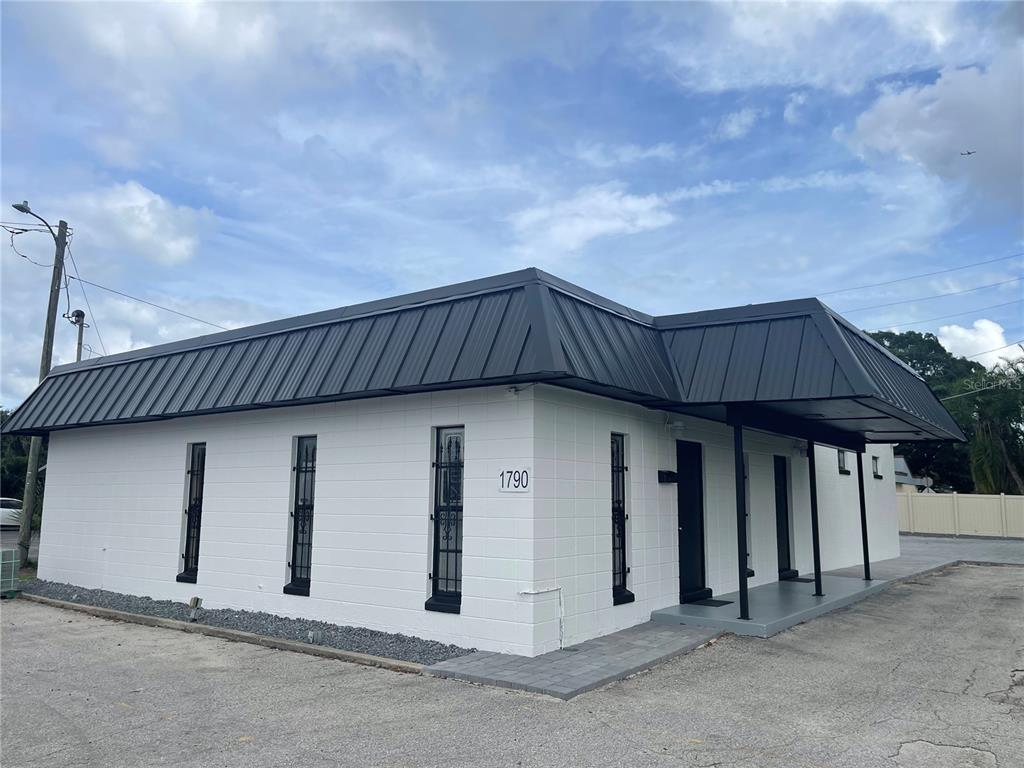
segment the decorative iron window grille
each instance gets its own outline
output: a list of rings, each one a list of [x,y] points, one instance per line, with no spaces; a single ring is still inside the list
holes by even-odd
[[[314,435],[296,438],[296,457],[293,469],[294,481],[294,494],[291,525],[292,531],[290,568],[291,580],[284,588],[284,592],[288,594],[308,596],[310,588],[314,506],[314,494],[317,440]]]
[[[187,496],[184,517],[185,537],[184,535],[183,567],[176,580],[180,582],[196,583],[199,559],[206,448],[206,443],[194,443],[189,446],[189,463],[186,472],[186,480]]]
[[[626,522],[628,518],[626,507],[626,473],[628,469],[625,462],[625,435],[617,433],[611,433],[611,500],[612,522],[612,573],[613,601],[615,605],[632,602],[635,596],[627,589],[627,575],[629,571],[626,554],[627,544]]]
[[[461,605],[463,515],[464,433],[463,426],[436,429],[435,459],[433,463],[434,473],[434,488],[432,552],[432,570],[431,575],[432,593],[425,606],[429,610],[458,613]]]

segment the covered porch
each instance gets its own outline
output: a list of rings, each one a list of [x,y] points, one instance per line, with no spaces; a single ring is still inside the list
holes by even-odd
[[[884,579],[869,579],[825,573],[820,576],[822,594],[815,594],[817,581],[812,576],[792,578],[761,585],[746,590],[748,619],[739,618],[741,595],[738,591],[695,602],[685,603],[654,611],[651,615],[652,622],[668,625],[683,625],[716,629],[742,635],[766,638],[791,627],[856,602],[884,589],[889,581]]]
[[[870,445],[903,442],[964,440],[963,433],[916,372],[817,301],[706,312],[660,319],[685,398],[667,409],[726,423],[731,431],[735,513],[735,560],[728,557],[736,571],[735,591],[714,595],[701,571],[707,569],[699,540],[703,534],[699,517],[702,501],[698,494],[688,503],[699,515],[683,514],[685,462],[679,461],[676,473],[661,473],[680,484],[680,569],[691,573],[680,593],[680,604],[652,612],[653,621],[717,628],[741,634],[767,637],[793,625],[844,606],[884,588],[885,580],[872,579],[865,475],[881,482],[876,456],[864,456]],[[750,509],[759,507],[749,482],[745,443],[755,432],[792,438],[806,445],[806,473],[800,481],[809,503],[804,513],[810,535],[793,555],[783,545],[790,535],[779,522],[779,580],[752,585]],[[834,508],[837,486],[831,478],[820,480],[815,445],[840,450],[840,475],[855,475],[843,487],[843,541],[861,551],[860,577],[822,571],[822,523],[835,525],[840,510]],[[776,510],[785,508],[785,465],[777,492]],[[830,488],[819,516],[819,484]],[[720,342],[731,347],[729,355],[720,353]],[[808,555],[797,574],[795,562]],[[826,561],[825,567],[837,568],[840,564]]]

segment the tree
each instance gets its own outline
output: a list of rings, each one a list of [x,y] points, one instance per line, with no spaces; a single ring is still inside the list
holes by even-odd
[[[0,439],[0,495],[11,498],[23,499],[30,439],[26,437],[9,435],[3,435]],[[36,513],[34,517],[38,518],[42,505],[43,482],[41,474],[36,494]],[[0,407],[0,424],[4,423],[11,416],[11,412]],[[39,461],[42,467],[46,462],[46,446],[45,441]]]
[[[962,381],[958,387],[962,390],[945,403],[960,422],[968,421],[974,426],[970,447],[970,468],[976,491],[982,493],[1007,493],[1024,494],[1024,357],[1014,360],[1007,360],[982,374]]]
[[[965,444],[933,443],[908,443],[897,445],[897,452],[905,456],[912,469],[932,477],[937,487],[963,492],[1024,494],[1024,357],[1003,362],[990,371],[980,364],[948,353],[933,334],[924,334],[914,331],[897,333],[873,332],[872,337],[919,372],[961,426],[969,441]]]
[[[900,333],[881,331],[869,334],[877,341],[919,373],[939,398],[964,391],[968,387],[960,387],[961,382],[984,373],[985,369],[981,364],[951,355],[939,342],[934,334],[911,331]],[[974,484],[971,469],[970,444],[928,442],[898,444],[896,453],[904,456],[913,471],[931,477],[937,488],[962,492],[973,492]],[[956,418],[970,441],[973,433],[972,419]]]

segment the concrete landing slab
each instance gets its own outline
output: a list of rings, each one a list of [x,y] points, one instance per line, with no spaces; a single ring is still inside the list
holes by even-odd
[[[619,680],[692,650],[720,635],[718,630],[702,628],[654,624],[650,622],[535,657],[529,657],[482,651],[440,662],[424,669],[424,674],[540,693],[566,700],[611,682]]]
[[[823,574],[822,581],[824,596],[814,597],[814,582],[783,581],[757,586],[748,590],[750,620],[739,619],[739,592],[714,596],[716,600],[730,601],[727,606],[710,606],[687,603],[653,611],[651,617],[654,623],[671,624],[711,628],[746,636],[769,637],[795,625],[858,601],[885,588],[888,581],[878,579],[867,582],[860,578]]]

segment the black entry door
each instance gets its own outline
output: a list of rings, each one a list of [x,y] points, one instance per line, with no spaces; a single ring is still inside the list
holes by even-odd
[[[777,534],[778,568],[780,580],[794,578],[799,575],[792,567],[790,536],[790,517],[788,483],[788,462],[785,456],[774,456],[775,502]]]
[[[680,602],[685,603],[710,598],[711,590],[706,587],[703,476],[702,446],[698,443],[677,440],[678,527],[680,594]]]

